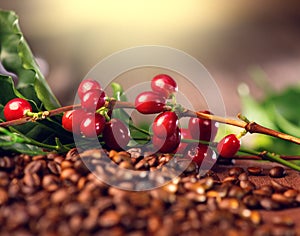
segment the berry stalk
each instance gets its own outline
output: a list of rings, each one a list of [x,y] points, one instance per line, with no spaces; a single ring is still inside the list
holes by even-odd
[[[258,124],[255,122],[247,122],[243,120],[238,120],[226,118],[202,112],[195,112],[190,110],[186,110],[182,112],[182,116],[196,117],[204,119],[212,120],[217,122],[231,125],[239,127],[244,129],[250,133],[258,133],[271,136],[278,138],[295,143],[300,145],[300,138],[295,137],[275,130],[273,130]],[[135,105],[129,102],[119,101],[110,98],[110,101],[105,103],[105,107],[110,109],[117,108],[124,108],[135,109]],[[48,111],[44,118],[51,117],[70,110],[79,108],[81,107],[80,103],[75,105],[71,105]],[[26,117],[18,119],[0,123],[0,127],[5,127],[13,125],[20,125],[32,121],[36,121],[31,117]],[[170,110],[170,108],[166,106],[164,110],[166,111]]]

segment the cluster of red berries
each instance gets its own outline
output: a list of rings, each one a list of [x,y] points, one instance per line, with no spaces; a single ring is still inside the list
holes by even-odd
[[[94,138],[102,134],[102,138],[105,143],[109,148],[117,150],[123,149],[128,143],[130,139],[129,129],[127,127],[121,120],[114,118],[110,119],[108,115],[109,111],[105,109],[101,111],[105,104],[106,100],[106,96],[99,83],[94,80],[88,79],[81,82],[78,88],[78,95],[80,99],[81,103],[81,109],[78,109],[65,112],[62,118],[62,126],[67,130],[71,132],[76,135],[82,135],[88,138]]]
[[[179,120],[178,116],[175,111],[164,111],[168,99],[173,97],[178,88],[174,79],[169,76],[164,74],[161,74],[154,77],[151,81],[151,87],[152,91],[146,91],[141,93],[136,97],[135,104],[136,109],[141,113],[146,114],[152,114],[159,113],[154,120],[152,127],[153,134],[152,141],[154,148],[160,152],[167,153],[173,153],[171,152],[181,153],[186,155],[199,165],[201,164],[204,158],[214,156],[214,151],[207,145],[200,143],[194,143],[188,144],[184,142],[181,142],[181,139],[191,139],[209,142],[214,140],[218,130],[217,123],[208,119],[194,118],[190,118],[187,129],[183,129],[178,126]],[[227,157],[233,156],[238,151],[240,143],[234,134],[227,136],[218,144],[217,149],[220,155]],[[202,113],[211,114],[208,110]]]
[[[172,97],[172,102],[178,89],[177,84],[173,78],[165,74],[160,74],[151,79],[151,87],[152,91],[146,91],[139,94],[135,100],[135,106],[138,111],[143,114],[154,114],[159,113],[155,118],[152,125],[152,143],[155,150],[164,153],[178,153],[186,155],[199,165],[201,164],[204,158],[214,156],[215,152],[206,144],[198,142],[188,143],[180,141],[186,139],[200,140],[208,143],[214,139],[218,130],[217,123],[211,120],[191,117],[189,120],[187,129],[179,128],[179,117],[180,113],[176,109],[176,104],[167,103]],[[76,135],[81,135],[88,138],[98,137],[100,135],[106,146],[111,149],[120,150],[125,148],[130,140],[130,133],[128,128],[121,120],[110,117],[111,111],[106,108],[105,104],[108,99],[105,93],[98,82],[92,79],[88,79],[81,82],[77,90],[81,103],[81,108],[68,111],[63,114],[62,121],[62,125],[66,130],[71,132]],[[4,116],[7,121],[18,119],[27,116],[32,110],[31,104],[23,98],[16,98],[9,101],[4,107]],[[223,138],[218,144],[216,149],[219,154],[224,157],[231,157],[236,154],[240,147],[240,142],[235,135],[231,134]],[[166,111],[166,104],[172,108]],[[208,111],[203,111],[203,113],[212,114]]]

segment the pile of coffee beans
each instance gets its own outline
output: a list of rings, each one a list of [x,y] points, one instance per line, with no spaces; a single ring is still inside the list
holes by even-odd
[[[166,154],[160,155],[143,153],[140,149],[136,148],[121,152],[100,150],[88,150],[78,154],[77,150],[73,149],[65,156],[53,154],[35,156],[19,155],[11,157],[5,156],[0,158],[0,235],[20,235],[24,236],[37,235],[73,235],[186,235],[297,235],[297,230],[293,221],[288,217],[276,216],[266,224],[261,214],[261,210],[278,210],[287,208],[298,207],[300,203],[300,195],[298,191],[282,184],[275,178],[283,177],[286,173],[278,167],[269,170],[271,184],[258,186],[251,180],[251,176],[259,176],[264,174],[264,170],[258,167],[250,167],[246,169],[235,167],[229,169],[224,177],[220,178],[214,171],[208,171],[205,176],[200,176],[198,168],[193,162],[188,163],[184,160],[173,162],[174,167],[186,164],[185,170],[180,176],[174,177],[170,171],[163,168],[172,161],[172,156]],[[151,185],[165,183],[160,187],[145,191],[134,191],[122,190],[118,188],[137,190],[139,184],[135,181],[145,178],[144,172],[155,173],[158,169],[161,175],[158,179],[148,175]],[[106,183],[105,179],[99,180],[94,173],[101,175],[113,183],[118,183],[119,188]],[[116,164],[120,167],[117,172],[112,166]]]

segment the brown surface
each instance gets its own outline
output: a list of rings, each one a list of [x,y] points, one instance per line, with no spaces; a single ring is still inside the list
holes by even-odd
[[[264,185],[270,184],[271,178],[268,174],[269,170],[274,166],[279,166],[275,163],[264,162],[252,161],[248,161],[242,160],[244,161],[236,161],[234,166],[235,166],[239,166],[247,170],[248,167],[253,166],[258,166],[263,168],[263,172],[261,176],[249,176],[249,179],[255,183],[257,187]],[[295,223],[296,228],[300,230],[300,207],[295,208],[288,208],[276,211],[270,211],[260,210],[261,214],[262,212],[263,222],[267,223],[271,221],[274,216],[290,217]],[[281,178],[272,178],[282,184],[288,187],[293,188],[300,191],[300,173],[296,171],[290,169],[286,169],[286,173],[285,177]],[[228,176],[227,170],[233,167],[232,165],[219,165],[213,169],[218,175],[221,180],[226,176]]]

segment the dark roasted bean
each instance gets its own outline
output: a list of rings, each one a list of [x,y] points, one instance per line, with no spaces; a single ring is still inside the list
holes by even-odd
[[[276,167],[271,168],[269,172],[270,177],[275,178],[280,178],[285,176],[285,170],[284,168],[280,166],[276,166]]]
[[[254,175],[261,175],[263,170],[261,167],[248,167],[247,170],[249,174]]]
[[[244,169],[240,167],[232,167],[234,168],[230,168],[228,171],[228,175],[231,176],[238,176],[245,171],[244,170]]]
[[[258,208],[259,204],[259,201],[255,196],[249,195],[245,196],[243,199],[243,203],[248,207],[252,209],[254,209]]]
[[[283,205],[287,205],[291,204],[293,200],[284,196],[283,194],[275,193],[272,195],[272,199],[277,202]]]
[[[280,208],[280,207],[279,203],[276,202],[270,198],[264,198],[260,200],[260,204],[264,209],[269,210],[276,210]]]
[[[8,194],[6,190],[2,188],[0,188],[0,206],[4,204],[8,201]]]
[[[43,162],[40,160],[36,160],[38,161],[33,161],[31,162],[25,167],[24,172],[25,174],[29,174],[38,173],[42,171],[43,167]]]
[[[115,211],[108,211],[99,217],[99,219],[98,224],[102,227],[111,227],[116,225],[119,224],[119,223],[121,219],[119,213]]]
[[[51,161],[49,162],[48,162],[47,166],[51,173],[56,174],[54,175],[59,175],[61,171],[61,167],[54,162],[55,161]]]
[[[243,181],[244,181],[248,180],[248,176],[246,172],[241,173],[238,177],[238,180]]]
[[[289,189],[284,192],[284,196],[288,198],[296,198],[296,197],[298,193],[298,191],[294,189]]]
[[[274,180],[271,180],[271,184],[273,188],[276,192],[284,192],[289,189],[287,186],[285,186]]]
[[[250,191],[255,189],[256,188],[253,182],[252,182],[248,180],[244,180],[240,181],[240,187],[247,191]]]
[[[58,177],[54,175],[46,175],[43,177],[42,184],[43,188],[48,191],[54,191],[58,189],[59,187],[59,182],[60,182]]]

